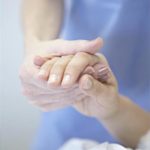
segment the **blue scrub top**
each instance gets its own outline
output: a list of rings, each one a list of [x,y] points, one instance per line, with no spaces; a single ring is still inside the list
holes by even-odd
[[[120,93],[124,94],[130,98],[136,103],[146,110],[150,110],[150,0],[72,0],[69,5],[68,1],[67,3],[70,9],[66,9],[66,16],[62,37],[69,40],[82,39],[91,39],[95,38],[99,36],[104,38],[105,44],[104,48],[101,51],[107,58],[114,73],[118,81]],[[42,115],[41,123],[34,143],[31,149],[38,150],[56,150],[66,141],[71,138],[82,138],[95,140],[99,142],[110,141],[110,142],[115,141],[107,132],[102,126],[101,124],[94,119],[86,117],[82,115],[77,112],[72,108],[66,108],[54,112],[44,113]]]

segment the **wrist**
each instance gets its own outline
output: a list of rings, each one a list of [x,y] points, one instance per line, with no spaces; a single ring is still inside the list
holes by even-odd
[[[35,44],[40,42],[40,39],[37,37],[33,35],[25,35],[24,40],[25,48],[32,47],[34,46],[32,45],[36,45]]]
[[[97,117],[96,118],[101,121],[103,122],[108,121],[113,119],[119,115],[120,115],[121,112],[123,108],[122,109],[123,105],[122,107],[123,103],[123,96],[119,94],[118,93],[115,97],[114,105],[108,108],[107,107],[108,112],[106,112],[106,114],[101,117],[101,115],[97,115]]]
[[[28,37],[26,34],[24,41],[25,52],[25,56],[28,56],[36,54],[38,50],[39,50],[41,46],[40,46],[42,42],[43,41],[39,41],[41,40],[37,37],[32,35],[28,35]]]

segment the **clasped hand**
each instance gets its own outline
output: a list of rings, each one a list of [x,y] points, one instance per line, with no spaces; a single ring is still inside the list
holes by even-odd
[[[99,39],[91,41],[68,41],[60,40],[52,41],[48,44],[49,43],[38,43],[35,47],[37,46],[37,50],[32,53],[26,57],[24,62],[20,70],[20,76],[22,83],[23,90],[23,94],[29,99],[29,102],[45,111],[48,111],[72,105],[78,110],[82,113],[89,116],[95,117],[99,116],[103,118],[113,114],[117,110],[118,100],[117,83],[115,78],[109,67],[108,62],[102,54],[96,55],[95,53],[99,50],[102,45],[102,41]]]

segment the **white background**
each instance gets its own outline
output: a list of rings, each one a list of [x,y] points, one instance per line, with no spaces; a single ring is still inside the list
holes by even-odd
[[[21,27],[20,23],[21,13],[20,8],[21,10],[21,0],[0,0],[0,29],[1,33],[0,34],[0,150],[28,150],[36,131],[38,125],[38,121],[40,117],[40,113],[34,108],[28,104],[26,99],[21,95],[21,89],[20,82],[18,78],[18,73],[19,67],[23,59],[23,52],[24,50],[23,45],[23,41]]]

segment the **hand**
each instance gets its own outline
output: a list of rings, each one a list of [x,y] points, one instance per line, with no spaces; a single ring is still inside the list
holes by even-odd
[[[41,66],[45,61],[49,59],[57,56],[72,55],[77,53],[78,52],[85,52],[91,54],[95,54],[103,45],[103,40],[100,38],[95,39],[90,41],[86,40],[75,40],[71,41],[60,39],[53,40],[45,42],[41,42],[37,41],[38,42],[33,42],[29,45],[28,45],[26,49],[27,49],[28,54],[35,54],[34,63],[37,65]],[[41,57],[45,58],[46,59],[41,59]]]
[[[38,73],[39,78],[49,82],[47,83],[51,86],[53,86],[70,87],[77,83],[79,78],[82,74],[88,74],[93,75],[97,80],[99,72],[98,71],[100,63],[99,57],[95,55],[91,55],[83,52],[80,52],[74,55],[63,56],[61,57],[55,57],[51,59],[46,61],[40,68],[39,75]]]
[[[62,90],[62,88],[56,90],[47,86],[47,82],[39,80],[40,79],[36,77],[39,72],[39,67],[35,66],[33,63],[35,57],[39,55],[42,56],[46,55],[47,56],[51,56],[52,52],[54,53],[54,50],[57,50],[57,53],[55,52],[58,56],[58,50],[60,50],[60,55],[63,48],[67,49],[66,52],[73,51],[69,53],[73,53],[74,48],[76,48],[75,50],[78,51],[85,51],[83,50],[89,51],[94,50],[91,52],[94,52],[99,49],[102,43],[98,40],[90,41],[72,41],[67,43],[67,41],[59,40],[55,40],[57,41],[45,42],[34,43],[31,47],[31,45],[27,47],[27,53],[25,57],[24,62],[21,66],[20,71],[20,77],[22,84],[23,91],[24,95],[28,98],[30,102],[36,106],[40,107],[42,109],[47,110],[45,111],[63,107],[71,104],[72,102],[72,98],[73,100],[75,99],[70,96],[74,95],[73,96],[77,97],[83,95],[76,86],[71,87],[73,88]],[[80,48],[82,47],[83,49]],[[49,105],[46,104],[48,103]]]
[[[81,90],[86,96],[80,101],[74,103],[74,106],[77,110],[86,115],[94,117],[101,119],[105,119],[110,117],[114,115],[117,111],[119,107],[119,97],[116,79],[115,78],[112,72],[109,67],[108,63],[103,55],[99,55],[101,62],[105,65],[100,69],[99,70],[99,76],[100,78],[105,80],[105,82],[102,82],[93,78],[92,76],[88,75],[83,75],[80,79],[79,83],[79,87]]]
[[[41,66],[38,76],[40,79],[47,82],[48,80],[48,86],[53,88],[55,87],[62,88],[69,89],[73,87],[71,86],[77,85],[77,90],[79,95],[77,96],[73,93],[75,92],[73,88],[72,91],[72,93],[66,93],[66,95],[71,94],[73,99],[72,100],[74,101],[71,102],[77,101],[81,101],[81,100],[86,98],[87,97],[78,87],[78,80],[83,74],[87,74],[89,69],[85,69],[85,67],[89,65],[90,67],[93,66],[100,76],[97,78],[102,82],[107,81],[108,77],[108,67],[107,69],[103,68],[105,67],[101,62],[101,61],[98,56],[94,55],[91,55],[86,53],[80,52],[73,56],[71,55],[61,57],[57,57],[53,58],[52,59],[47,61]],[[47,101],[43,107],[49,108],[52,105]],[[67,80],[65,79],[67,76]],[[59,94],[58,97],[60,96]]]

